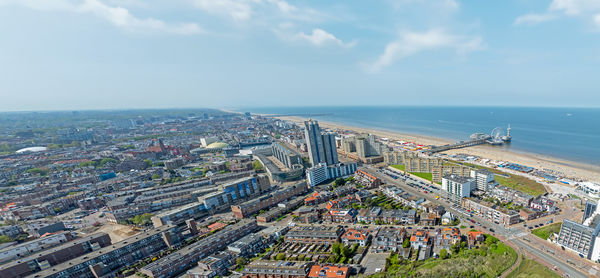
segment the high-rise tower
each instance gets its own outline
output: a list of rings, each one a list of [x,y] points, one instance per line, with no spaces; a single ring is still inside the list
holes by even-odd
[[[318,121],[313,121],[312,119],[304,122],[305,126],[305,139],[309,154],[310,161],[313,166],[317,165],[320,163],[325,163],[328,165],[338,164],[338,159],[334,133],[322,133],[318,124]]]

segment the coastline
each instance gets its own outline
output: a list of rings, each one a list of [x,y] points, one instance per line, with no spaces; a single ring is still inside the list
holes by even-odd
[[[542,155],[524,152],[519,152],[511,150],[500,149],[496,147],[485,145],[451,150],[443,153],[450,154],[467,154],[498,161],[505,161],[533,167],[537,169],[549,169],[563,173],[567,177],[580,179],[586,181],[600,181],[600,166],[578,162]],[[358,133],[370,133],[380,137],[385,137],[396,140],[413,142],[426,145],[440,145],[454,143],[449,140],[422,135],[404,133],[373,128],[364,128],[335,123],[319,120],[320,126],[325,128],[352,131]],[[298,116],[277,116],[276,118],[293,122],[297,124],[301,124],[308,119]],[[266,114],[260,114],[264,116],[270,116]]]

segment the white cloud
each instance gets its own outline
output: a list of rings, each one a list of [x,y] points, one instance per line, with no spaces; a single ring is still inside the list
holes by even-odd
[[[192,0],[192,4],[198,8],[210,13],[218,15],[226,16],[236,21],[244,21],[250,19],[253,13],[253,9],[251,5],[253,1],[241,0]]]
[[[341,40],[330,33],[324,30],[319,28],[313,29],[311,33],[307,34],[303,32],[294,32],[290,30],[296,26],[290,22],[286,22],[279,25],[279,28],[273,30],[279,37],[285,40],[292,41],[298,41],[307,42],[315,46],[321,47],[328,45],[335,45],[340,46],[346,48],[350,48],[356,45],[355,41],[345,43]]]
[[[450,13],[458,11],[460,8],[460,4],[455,0],[390,0],[389,3],[396,9],[404,9],[409,6],[413,6],[418,5],[423,7],[427,7],[428,9],[433,10],[440,12]]]
[[[109,6],[98,0],[84,0],[83,3],[75,3],[71,1],[63,0],[0,0],[0,5],[19,5],[38,10],[47,11],[53,11],[68,12],[86,14],[92,14],[107,21],[115,26],[131,31],[158,31],[185,35],[203,33],[204,31],[201,27],[194,23],[188,23],[170,24],[158,19],[150,18],[143,19],[133,16],[127,8]]]
[[[600,28],[600,24],[595,20],[595,16],[600,10],[600,0],[553,0],[548,7],[546,13],[532,13],[520,16],[515,20],[514,24],[517,25],[523,23],[530,23],[534,24],[552,20],[561,16],[566,16],[579,17],[588,20],[590,20]]]
[[[399,39],[387,44],[384,51],[375,62],[366,65],[366,69],[372,72],[376,72],[389,65],[405,57],[413,55],[423,51],[446,48],[453,49],[460,54],[465,54],[469,52],[484,49],[483,40],[479,37],[468,38],[468,37],[453,35],[438,29],[433,29],[423,33],[413,32],[405,32],[401,34]]]
[[[517,17],[514,22],[515,25],[524,24],[536,24],[552,20],[556,18],[556,16],[552,14],[543,14],[529,13],[531,14],[527,14]]]
[[[549,7],[549,11],[556,11],[563,12],[567,15],[578,15],[600,10],[600,1],[596,0],[553,0]]]
[[[343,41],[335,37],[333,34],[329,33],[322,29],[316,28],[318,29],[313,29],[311,34],[309,35],[302,32],[297,33],[294,37],[300,40],[304,40],[316,46],[322,46],[330,44],[333,44],[344,47],[351,47],[355,45],[355,42],[344,43]]]

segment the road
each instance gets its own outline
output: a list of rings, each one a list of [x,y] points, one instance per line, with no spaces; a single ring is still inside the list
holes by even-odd
[[[547,266],[556,266],[559,273],[564,273],[567,277],[580,278],[591,276],[587,270],[591,270],[591,266],[586,263],[587,268],[582,268],[583,272],[573,267],[566,262],[562,252],[555,252],[555,256],[545,251],[547,249],[542,249],[537,245],[532,244],[521,239],[523,237],[529,235],[529,231],[524,231],[518,228],[508,228],[496,224],[481,217],[475,215],[468,217],[478,222],[482,224],[477,226],[487,231],[490,227],[495,230],[494,235],[506,241],[508,240],[518,247],[532,254],[543,261],[541,263]],[[443,205],[449,211],[459,216],[467,217],[464,213],[459,211],[452,207],[452,204],[441,198],[436,200],[433,194],[426,194],[408,185],[401,180],[394,179],[382,173],[372,166],[366,165],[364,167],[371,173],[383,180],[387,184],[399,186],[403,190],[417,196],[423,197],[435,204]]]

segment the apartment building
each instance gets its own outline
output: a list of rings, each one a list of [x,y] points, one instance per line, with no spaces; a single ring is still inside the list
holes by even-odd
[[[165,225],[125,239],[121,241],[66,262],[51,267],[42,271],[33,274],[28,278],[92,278],[112,276],[114,272],[123,267],[129,266],[138,261],[154,255],[161,251],[178,244],[181,239],[178,229],[175,226]]]
[[[0,266],[0,277],[5,278],[18,278],[25,277],[32,274],[83,255],[110,245],[111,243],[110,237],[105,233],[98,233],[82,238],[73,240],[62,244],[25,257],[21,257],[5,264]]]
[[[245,278],[305,278],[309,275],[310,270],[314,263],[312,262],[281,261],[256,260],[249,263],[242,272],[242,277]]]
[[[231,208],[236,218],[244,218],[259,212],[259,211],[276,205],[281,202],[291,198],[298,195],[305,193],[308,189],[306,182],[301,182],[294,185],[284,187],[276,190],[264,196],[242,203],[238,205],[232,205]]]
[[[196,242],[182,248],[141,268],[140,271],[144,274],[154,278],[163,278],[176,276],[195,266],[200,260],[225,249],[230,244],[246,235],[256,231],[258,228],[256,220],[243,220],[235,224],[230,225],[215,233]]]
[[[339,227],[323,226],[300,226],[294,228],[287,233],[285,237],[285,242],[297,243],[314,244],[328,244],[330,245],[338,241],[340,237],[343,232],[343,229]]]

